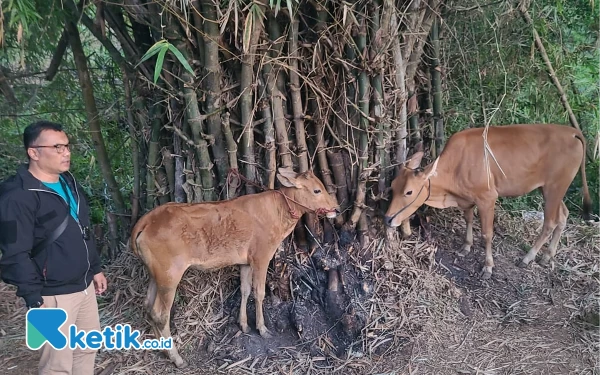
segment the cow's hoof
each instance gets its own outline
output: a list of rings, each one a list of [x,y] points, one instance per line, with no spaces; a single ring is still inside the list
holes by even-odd
[[[522,268],[527,268],[528,266],[529,265],[521,260],[517,262],[517,267]]]
[[[175,366],[180,369],[186,368],[188,365],[188,363],[181,358],[179,358],[179,359],[175,361]]]
[[[273,337],[269,330],[265,327],[264,326],[261,330],[259,327],[259,332],[262,338],[269,339]]]
[[[492,273],[490,271],[486,270],[484,270],[481,275],[481,279],[483,280],[487,280],[491,279]]]
[[[463,245],[462,249],[455,254],[460,257],[464,257],[469,254],[470,250],[471,250],[471,246],[469,245]]]
[[[247,334],[251,331],[249,326],[246,324],[244,325],[240,324],[240,327],[243,333]]]

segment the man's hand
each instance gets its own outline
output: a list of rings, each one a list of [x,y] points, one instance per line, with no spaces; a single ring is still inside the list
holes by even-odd
[[[102,272],[99,273],[95,275],[94,274],[93,280],[95,288],[95,291],[97,295],[102,294],[105,290],[106,292],[107,285],[107,281],[105,277]]]

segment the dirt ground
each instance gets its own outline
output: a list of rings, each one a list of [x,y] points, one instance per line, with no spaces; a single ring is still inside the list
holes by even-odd
[[[272,339],[262,339],[255,330],[243,335],[236,323],[240,297],[237,269],[229,269],[208,273],[190,270],[180,285],[171,323],[172,333],[180,352],[189,365],[181,370],[175,368],[162,353],[151,351],[99,352],[97,374],[144,373],[148,374],[259,373],[312,374],[323,373],[370,374],[599,374],[600,335],[598,330],[599,264],[600,255],[598,226],[584,225],[575,217],[566,229],[554,264],[547,268],[534,264],[524,270],[515,265],[533,242],[541,223],[498,210],[494,238],[494,275],[484,282],[478,277],[484,258],[478,220],[474,228],[475,244],[470,254],[463,259],[456,256],[464,235],[464,222],[458,210],[428,210],[414,224],[412,237],[401,240],[373,230],[362,249],[354,238],[325,244],[311,255],[287,243],[275,260],[290,267],[270,269],[268,278],[269,288],[265,302],[266,323],[274,335]],[[102,326],[128,322],[147,337],[152,337],[141,306],[146,293],[147,277],[142,264],[125,252],[106,272],[111,285],[106,296],[99,299]],[[12,286],[0,283],[0,374],[35,374],[39,354],[25,347],[25,311]],[[249,325],[254,328],[254,301],[251,297],[248,306]],[[281,279],[291,284],[292,296],[285,294]],[[331,275],[337,275],[340,281],[331,288]],[[374,220],[372,228],[381,228]]]

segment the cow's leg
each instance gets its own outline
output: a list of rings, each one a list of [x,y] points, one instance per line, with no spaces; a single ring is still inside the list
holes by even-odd
[[[464,210],[464,217],[466,224],[466,235],[464,244],[461,251],[457,253],[458,256],[463,257],[467,255],[470,251],[473,244],[473,228],[474,210],[474,206],[472,206]]]
[[[530,250],[518,264],[519,267],[524,268],[534,259],[541,248],[546,242],[557,226],[558,213],[559,213],[563,195],[556,194],[557,189],[552,190],[551,188],[546,186],[543,190],[545,202],[544,215],[544,221],[541,232]]]
[[[251,291],[252,285],[252,268],[248,265],[240,265],[240,281],[241,299],[241,303],[239,315],[239,323],[243,332],[249,334],[250,330],[247,323],[247,310],[246,306]]]
[[[555,257],[559,241],[563,231],[566,226],[569,211],[562,200],[558,211],[557,224],[552,234],[552,236],[547,252],[544,252],[542,257],[538,263],[543,266],[547,266],[551,259]]]
[[[155,334],[157,338],[162,337],[166,338],[171,337],[170,326],[170,313],[178,285],[185,270],[175,270],[171,269],[164,273],[164,277],[156,280],[157,288],[157,293],[152,310],[151,317]],[[179,354],[173,338],[172,348],[164,350],[169,358],[178,368],[182,368],[188,366]]]
[[[263,303],[265,295],[265,286],[268,263],[268,258],[266,262],[257,262],[252,265],[253,273],[253,281],[252,283],[254,291],[256,311],[256,326],[261,336],[265,338],[269,338],[272,337],[264,322],[263,307]]]
[[[491,278],[494,265],[492,249],[493,229],[495,203],[495,199],[489,199],[491,200],[484,201],[477,204],[480,216],[482,236],[485,246],[485,265],[482,270],[481,278],[485,280]]]
[[[157,293],[157,287],[156,282],[152,276],[153,275],[150,275],[149,280],[149,286],[147,291],[147,295],[145,300],[144,305],[149,314],[150,313],[155,301]]]

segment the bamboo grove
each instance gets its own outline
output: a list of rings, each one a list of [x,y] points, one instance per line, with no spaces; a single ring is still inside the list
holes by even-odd
[[[84,57],[73,20],[78,19],[96,36],[122,70],[129,129],[133,141],[131,153],[134,166],[134,180],[131,217],[133,222],[144,212],[169,201],[184,202],[215,201],[275,188],[276,168],[291,166],[301,173],[310,169],[321,177],[329,193],[336,197],[343,213],[335,224],[365,230],[364,210],[368,200],[383,207],[395,165],[405,160],[410,141],[420,141],[416,95],[419,80],[428,79],[430,65],[434,88],[439,92],[438,43],[428,43],[430,32],[435,39],[440,15],[440,1],[406,1],[378,0],[349,3],[338,1],[294,1],[271,3],[232,1],[218,3],[203,0],[184,3],[168,1],[110,3],[98,2],[93,16],[69,2],[63,39],[70,42],[75,58],[89,119],[98,118]],[[94,139],[100,163],[108,168],[103,173],[117,212],[124,215],[126,204],[111,174],[106,152],[102,152],[103,139]],[[314,217],[307,217],[307,225],[312,235],[321,233]],[[424,69],[422,56],[426,45],[433,53],[430,63]],[[434,104],[439,134],[443,134],[439,103]],[[302,229],[296,233],[304,239]]]

